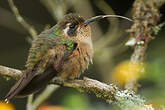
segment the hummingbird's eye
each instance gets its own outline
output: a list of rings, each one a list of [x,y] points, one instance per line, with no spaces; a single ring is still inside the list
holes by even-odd
[[[75,27],[78,25],[74,24],[70,24],[72,25],[69,25],[69,29],[73,30],[77,28]]]
[[[68,26],[64,29],[64,33],[70,37],[72,37],[76,36],[77,31],[76,31],[78,26],[77,25],[76,23],[71,23],[73,24],[68,24]]]

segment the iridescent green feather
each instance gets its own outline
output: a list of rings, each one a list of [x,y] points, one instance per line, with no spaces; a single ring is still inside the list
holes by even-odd
[[[41,61],[43,57],[47,52],[48,50],[52,48],[57,44],[62,44],[67,46],[67,51],[71,52],[73,49],[74,43],[71,41],[69,41],[65,39],[61,36],[60,35],[60,31],[58,31],[54,28],[51,29],[46,31],[40,34],[40,35],[37,39],[33,41],[31,49],[30,48],[28,59],[26,63],[26,67],[29,69],[33,69],[36,64],[40,61]]]
[[[38,38],[34,41],[30,50],[29,53],[28,59],[26,63],[26,67],[30,69],[32,69],[35,65],[36,64],[38,63],[47,52],[48,49],[52,48],[55,44],[56,43],[54,40],[54,42],[50,39],[52,38],[40,37]]]

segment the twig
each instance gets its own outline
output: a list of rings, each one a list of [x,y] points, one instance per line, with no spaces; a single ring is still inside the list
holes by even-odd
[[[27,30],[32,37],[32,39],[35,39],[37,36],[37,32],[34,28],[34,27],[27,23],[19,13],[18,9],[17,8],[14,4],[13,0],[8,0],[8,2],[10,6],[10,8],[11,8],[13,12],[16,17],[17,21]]]
[[[90,93],[94,93],[97,97],[102,98],[108,102],[109,103],[116,104],[124,110],[130,110],[127,108],[138,107],[151,107],[152,109],[145,109],[148,110],[153,110],[153,109],[152,106],[144,104],[145,100],[144,100],[139,96],[137,95],[133,92],[126,90],[120,90],[114,85],[113,84],[109,85],[106,84],[93,79],[87,78],[82,79],[84,80],[69,80],[67,81],[59,80],[59,78],[54,78],[50,83],[52,84],[64,86],[76,88],[81,91],[87,92]],[[23,73],[19,70],[10,68],[10,69],[7,70],[15,70],[19,72],[17,73],[13,73],[13,76],[12,73],[14,71],[10,71],[11,74],[6,74],[6,72],[2,71],[9,67],[1,66],[0,71],[1,69],[0,74],[3,75],[8,75],[15,78],[18,77],[20,77],[22,74]],[[45,95],[46,93],[46,92],[42,92],[44,93],[39,96],[38,100],[34,101],[33,103],[33,107],[36,108],[41,102],[43,100],[49,96]],[[44,91],[50,91],[48,90],[53,88],[49,87],[51,88],[47,87],[49,88]],[[4,67],[5,69],[3,69]],[[32,110],[34,110],[33,108]],[[44,97],[41,97],[42,96]]]
[[[33,105],[31,110],[36,110],[38,106],[51,96],[52,93],[60,87],[57,85],[50,85],[48,86],[47,86],[45,90],[34,100]]]
[[[15,16],[13,16],[13,13],[12,13],[8,10],[1,7],[0,8],[0,14],[1,12],[0,17],[0,26],[2,26],[15,31],[16,32],[23,34],[26,34],[26,31],[21,27],[23,26],[19,24],[21,23],[19,23],[15,20]]]
[[[27,101],[27,108],[26,106],[27,110],[32,110],[32,106],[33,98],[33,94],[31,95],[29,95]]]
[[[134,4],[133,5],[133,13],[134,23],[131,28],[132,29],[127,30],[130,34],[131,37],[129,43],[131,40],[134,41],[132,46],[135,46],[134,51],[131,57],[131,61],[134,63],[136,63],[143,62],[144,58],[148,43],[152,40],[153,37],[152,37],[151,33],[153,33],[153,26],[154,28],[157,24],[160,18],[160,16],[159,9],[162,4],[165,3],[165,0],[135,0]],[[136,79],[134,79],[130,81],[125,85],[126,89],[131,89],[131,91],[134,87],[136,90],[135,84],[136,86]]]

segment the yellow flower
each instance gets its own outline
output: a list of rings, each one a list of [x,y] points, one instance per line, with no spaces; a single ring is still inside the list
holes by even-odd
[[[124,84],[129,81],[134,79],[138,80],[139,79],[142,72],[144,72],[144,68],[142,64],[140,63],[134,63],[130,61],[126,61],[122,62],[114,68],[114,69],[112,73],[112,77],[114,81],[120,84]]]
[[[0,110],[15,110],[13,106],[10,104],[8,104],[2,101],[0,101]]]

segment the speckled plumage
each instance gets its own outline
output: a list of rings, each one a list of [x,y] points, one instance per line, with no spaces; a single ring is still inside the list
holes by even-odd
[[[27,95],[37,90],[43,86],[45,86],[53,77],[57,76],[66,79],[73,79],[80,76],[80,74],[84,72],[84,71],[92,60],[93,54],[93,50],[91,38],[91,33],[90,26],[88,25],[84,25],[83,23],[84,19],[82,17],[75,14],[71,14],[67,15],[53,27],[52,28],[41,33],[37,39],[36,39],[32,42],[32,46],[29,51],[29,55],[26,64],[26,68],[27,68],[24,72],[24,74],[20,79],[12,88],[6,97],[9,100],[15,96],[23,95]],[[76,26],[73,28],[74,24]],[[72,27],[69,25],[73,25]]]

